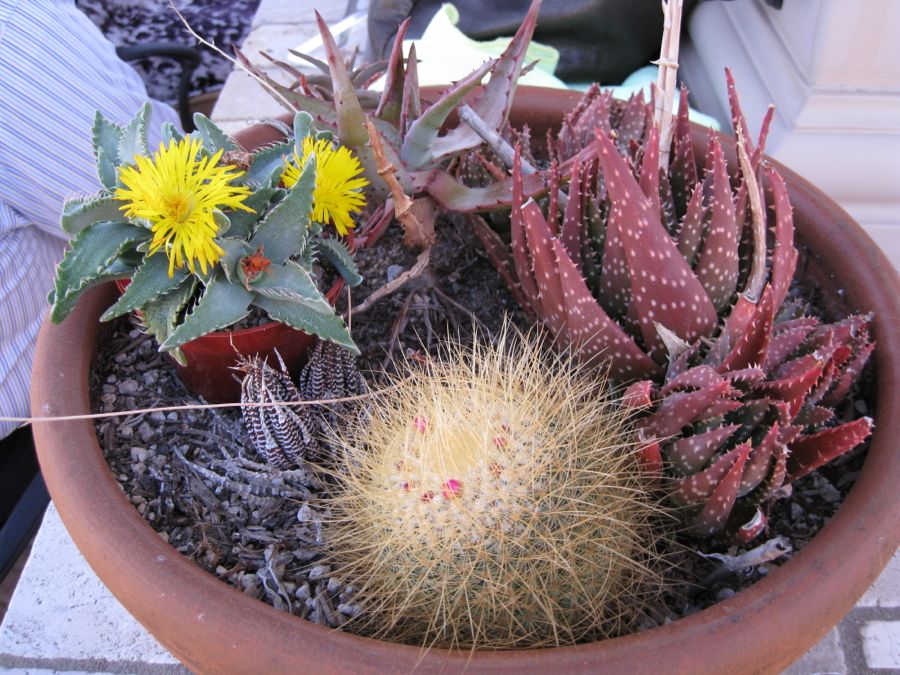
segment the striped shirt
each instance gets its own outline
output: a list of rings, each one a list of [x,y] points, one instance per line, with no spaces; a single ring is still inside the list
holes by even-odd
[[[30,373],[36,335],[47,308],[46,296],[52,285],[54,269],[63,252],[66,241],[58,223],[64,199],[74,194],[92,193],[100,189],[91,144],[91,126],[97,109],[119,124],[129,121],[148,97],[138,73],[118,59],[114,47],[70,0],[0,0],[0,416],[27,416]],[[156,101],[150,126],[151,148],[159,144],[159,127],[165,119],[179,126],[177,115],[170,107]],[[17,425],[0,421],[0,438],[9,434]]]

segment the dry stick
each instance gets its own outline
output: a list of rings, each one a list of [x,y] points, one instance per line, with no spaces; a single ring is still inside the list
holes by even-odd
[[[370,294],[363,303],[351,310],[350,314],[355,315],[364,312],[380,299],[398,290],[411,280],[420,276],[428,266],[434,238],[433,225],[429,227],[421,222],[413,209],[413,202],[403,190],[394,173],[394,168],[386,158],[380,136],[371,121],[367,119],[366,124],[378,168],[378,173],[388,186],[392,194],[395,215],[402,224],[407,235],[411,240],[425,246],[412,267]]]
[[[42,422],[71,421],[120,417],[126,417],[132,415],[141,415],[156,412],[165,412],[195,410],[203,410],[238,407],[263,408],[267,407],[321,405],[349,402],[371,398],[394,389],[399,385],[393,385],[362,394],[347,397],[298,401],[248,402],[242,402],[211,404],[198,404],[155,407],[89,414],[31,417],[0,416],[0,422],[14,422],[22,424],[32,424]]]
[[[515,149],[493,129],[467,104],[462,104],[458,110],[459,118],[469,126],[494,152],[497,156],[510,170],[514,166]],[[520,165],[523,174],[533,174],[539,171],[526,158],[520,158]],[[564,209],[568,202],[568,194],[560,189],[558,193],[558,199],[560,206]]]
[[[659,166],[664,170],[668,169],[673,127],[674,96],[676,87],[680,39],[683,0],[663,0],[664,27],[659,60],[652,62],[659,66],[655,97],[654,124],[659,130],[660,143]]]
[[[737,132],[737,150],[742,172],[745,178],[750,206],[754,251],[750,275],[743,296],[755,304],[759,301],[765,282],[766,267],[765,263],[766,243],[766,221],[760,197],[759,185],[745,147],[745,140],[742,129],[738,125]]]
[[[289,110],[294,111],[298,110],[294,105],[272,86],[242,63],[228,54],[212,42],[199,35],[191,26],[184,16],[175,5],[174,0],[169,0],[170,7],[175,13],[184,25],[191,36],[195,38],[200,44],[209,48],[230,62],[232,66],[247,73],[271,95]]]

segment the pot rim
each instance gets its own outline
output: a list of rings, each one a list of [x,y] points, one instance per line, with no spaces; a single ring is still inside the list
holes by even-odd
[[[900,397],[892,396],[900,384],[900,279],[890,262],[858,225],[839,207],[798,175],[773,161],[788,182],[800,240],[813,248],[811,254],[823,269],[846,273],[841,284],[852,304],[861,311],[875,311],[876,426],[869,453],[855,485],[833,519],[797,554],[751,587],[720,603],[667,625],[605,641],[551,649],[466,653],[386,643],[326,628],[279,611],[232,588],[176,552],[137,514],[107,467],[90,420],[34,424],[35,441],[47,484],[67,528],[88,562],[129,611],[176,656],[192,669],[222,672],[282,672],[314,665],[319,672],[342,672],[352,663],[358,673],[417,669],[425,672],[472,667],[508,671],[698,672],[779,671],[807,650],[847,612],[889,561],[900,539],[900,453],[895,449],[900,432]],[[77,414],[90,409],[87,381],[100,312],[111,286],[92,290],[60,326],[44,322],[38,342],[32,388],[32,410],[41,416]],[[576,100],[570,93],[522,86],[517,90],[516,107],[534,106],[559,119],[561,106]],[[242,642],[252,646],[249,656],[237,649]],[[72,355],[74,342],[89,345]]]

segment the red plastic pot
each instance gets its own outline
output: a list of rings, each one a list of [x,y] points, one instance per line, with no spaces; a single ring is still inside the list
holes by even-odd
[[[896,396],[900,380],[900,278],[888,260],[853,220],[818,190],[788,169],[782,169],[794,204],[798,242],[806,261],[803,272],[845,311],[874,312],[876,429],[857,482],[833,519],[799,553],[755,585],[714,606],[673,623],[621,638],[565,648],[501,652],[457,653],[384,643],[332,630],[281,612],[232,588],[190,562],[160,538],[135,510],[109,471],[91,421],[36,423],[35,438],[45,479],[64,522],[79,549],[108,588],[161,643],[193,671],[209,673],[383,673],[387,672],[598,673],[778,673],[815,644],[852,606],[882,570],[900,542],[900,397]],[[100,312],[109,305],[112,286],[90,291],[62,325],[44,324],[38,343],[32,387],[32,410],[38,415],[72,415],[90,411],[88,381]],[[575,94],[520,87],[512,115],[517,124],[528,120],[537,138],[575,102]],[[705,131],[697,131],[694,147],[704,149]]]

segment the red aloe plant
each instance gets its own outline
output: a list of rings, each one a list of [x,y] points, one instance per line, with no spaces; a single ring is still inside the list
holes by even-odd
[[[777,322],[754,365],[730,368],[710,350],[705,363],[689,365],[700,357],[698,347],[688,349],[672,361],[662,386],[645,380],[629,386],[624,401],[634,407],[650,406],[652,412],[641,421],[645,439],[659,451],[669,476],[673,501],[682,506],[691,531],[700,537],[724,532],[739,543],[745,543],[764,530],[766,522],[761,506],[787,485],[857,446],[870,435],[874,423],[867,417],[833,425],[834,405],[846,397],[874,347],[869,330],[870,317],[855,315],[836,323],[824,324],[810,317]]]

